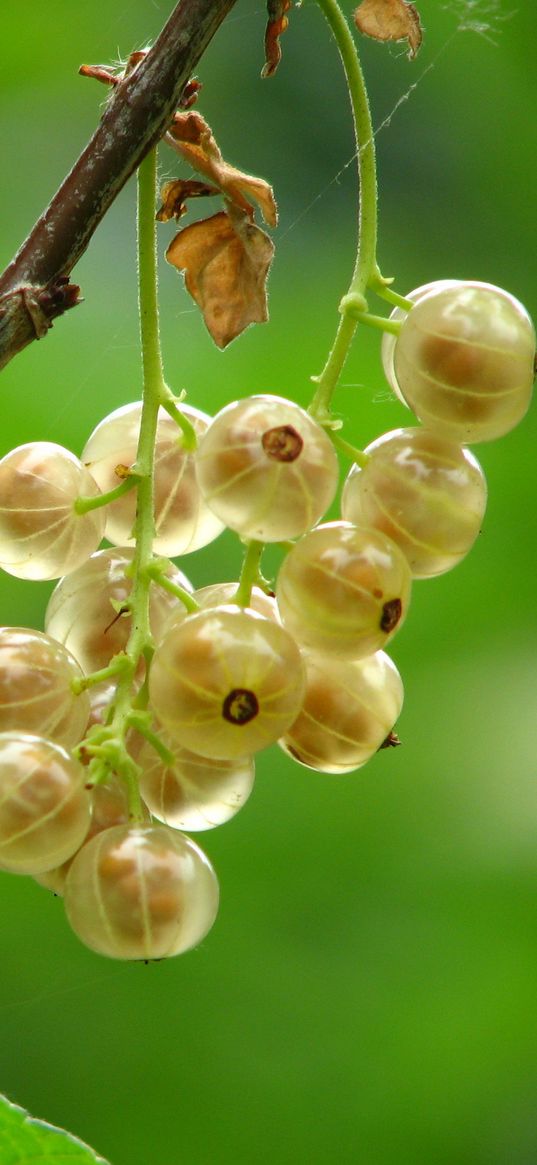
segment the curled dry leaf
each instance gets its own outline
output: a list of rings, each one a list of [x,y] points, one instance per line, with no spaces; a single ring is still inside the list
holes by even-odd
[[[227,200],[253,219],[254,208],[250,199],[254,200],[260,208],[265,221],[271,226],[275,226],[277,222],[277,209],[272,189],[266,181],[246,174],[225,162],[210,128],[202,116],[196,112],[176,113],[165,139],[189,164],[222,192]]]
[[[184,228],[175,236],[166,253],[166,257],[170,263],[185,273],[185,282],[187,289],[202,311],[207,328],[219,348],[224,348],[251,323],[264,322],[268,317],[266,290],[266,281],[274,249],[272,242],[265,233],[251,222],[248,214],[230,204],[229,213],[223,212]]]
[[[267,0],[268,21],[265,32],[265,64],[261,73],[262,78],[270,77],[274,74],[280,62],[282,56],[279,38],[288,26],[288,19],[286,15],[291,6],[291,0]]]
[[[167,222],[174,218],[178,220],[187,210],[185,203],[188,198],[196,197],[211,196],[219,193],[218,189],[197,180],[174,179],[164,184],[161,190],[161,197],[162,203],[156,215],[157,221]]]
[[[366,35],[382,41],[396,41],[407,39],[409,47],[409,57],[414,58],[422,42],[422,31],[418,11],[414,5],[403,0],[363,0],[354,13],[354,21],[359,31]]]

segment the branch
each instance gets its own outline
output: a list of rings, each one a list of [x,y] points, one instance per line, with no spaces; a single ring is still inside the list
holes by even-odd
[[[72,269],[86,249],[96,228],[115,198],[151,148],[165,132],[179,103],[184,88],[199,60],[235,0],[180,0],[154,45],[136,68],[114,89],[97,129],[58,191],[9,265],[0,277],[0,369],[33,340],[42,338],[52,325],[52,320],[80,302],[79,288],[68,281]]]

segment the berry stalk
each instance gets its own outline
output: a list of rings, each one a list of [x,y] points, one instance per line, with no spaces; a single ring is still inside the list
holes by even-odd
[[[164,381],[160,342],[158,308],[156,231],[155,218],[156,206],[157,150],[151,150],[139,167],[137,215],[139,310],[143,377],[143,400],[137,456],[132,472],[137,484],[137,504],[134,530],[135,546],[132,568],[133,582],[129,603],[132,619],[132,627],[125,653],[128,664],[120,675],[112,719],[105,728],[96,732],[85,746],[95,756],[91,768],[92,779],[102,779],[111,763],[124,776],[129,788],[129,808],[134,819],[143,819],[136,769],[125,747],[125,739],[132,710],[132,682],[141,657],[148,662],[152,654],[149,603],[152,580],[150,568],[154,535],[154,461],[158,414],[162,399],[169,393]]]
[[[317,0],[330,26],[337,44],[347,81],[354,123],[359,186],[358,238],[355,265],[349,289],[340,302],[339,309],[341,316],[333,345],[320,376],[311,377],[318,386],[309,407],[310,414],[321,423],[331,422],[330,404],[359,322],[368,315],[366,292],[369,287],[381,295],[389,281],[382,276],[377,263],[377,182],[374,134],[367,90],[356,46],[347,23],[336,0]]]

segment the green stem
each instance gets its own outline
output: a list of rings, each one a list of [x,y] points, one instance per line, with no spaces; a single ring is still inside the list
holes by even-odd
[[[199,612],[200,606],[189,592],[167,576],[162,566],[156,561],[151,564],[148,569],[148,573],[151,579],[164,590],[173,595],[182,603],[189,614]]]
[[[161,401],[168,392],[163,377],[158,318],[155,210],[157,167],[156,151],[152,150],[140,165],[138,172],[138,258],[139,304],[143,378],[143,399],[137,455],[133,470],[137,480],[137,505],[134,529],[135,547],[132,568],[132,586],[129,603],[132,620],[131,630],[125,652],[125,666],[117,687],[112,718],[109,724],[101,730],[93,731],[87,743],[87,750],[92,757],[91,770],[94,779],[102,779],[103,772],[114,770],[122,776],[128,787],[130,816],[135,820],[144,820],[137,778],[137,767],[128,753],[126,742],[133,702],[133,682],[141,657],[147,658],[151,644],[149,613],[150,590],[152,583],[150,567],[154,534],[154,457],[158,412]]]
[[[134,529],[135,547],[133,566],[133,583],[130,601],[132,628],[127,647],[127,653],[135,666],[151,638],[149,618],[149,599],[151,579],[147,568],[152,558],[152,547],[154,536],[154,455],[159,405],[165,388],[161,356],[158,311],[155,207],[156,201],[157,161],[156,150],[151,150],[138,169],[138,257],[139,303],[143,380],[143,402],[137,455],[134,470],[138,476],[137,509]]]
[[[251,599],[251,594],[253,586],[257,583],[259,576],[259,567],[260,561],[264,548],[264,543],[253,540],[248,542],[243,562],[238,586],[232,601],[240,606],[249,606]]]
[[[394,291],[384,283],[383,286],[375,286],[375,290],[378,295],[392,305],[402,308],[403,310],[408,311],[413,307],[413,301],[400,295]]]
[[[331,439],[336,448],[337,448],[354,462],[362,468],[370,461],[370,456],[348,442],[334,430],[328,430]]]
[[[81,496],[76,499],[74,504],[74,508],[77,514],[85,514],[93,510],[104,506],[112,502],[121,497],[137,485],[138,477],[136,474],[130,472],[118,486],[107,492],[96,496]]]
[[[335,37],[346,75],[354,122],[360,195],[359,200],[358,241],[355,265],[349,289],[340,304],[341,317],[333,346],[321,375],[311,378],[318,385],[308,411],[320,422],[330,420],[330,402],[348,354],[358,323],[351,313],[367,312],[366,290],[371,286],[377,290],[387,282],[379,271],[376,258],[377,234],[377,185],[374,135],[367,92],[356,46],[347,23],[336,0],[317,0]]]
[[[130,724],[139,734],[143,736],[154,749],[168,768],[172,768],[175,761],[175,757],[172,751],[166,747],[157,734],[151,728],[144,717],[140,717],[133,713],[130,718]]]
[[[361,323],[372,328],[398,336],[401,329],[401,321],[390,319],[386,317],[378,316],[367,311],[355,310],[351,307],[349,313],[357,323]]]
[[[194,452],[197,447],[197,436],[194,427],[190,421],[181,411],[177,404],[176,400],[170,392],[170,395],[164,397],[161,401],[162,406],[176,423],[182,432],[182,448],[187,452]]]

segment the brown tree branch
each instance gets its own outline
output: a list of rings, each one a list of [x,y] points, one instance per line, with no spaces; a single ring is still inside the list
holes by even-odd
[[[0,368],[33,340],[46,334],[54,318],[79,302],[79,288],[69,282],[70,272],[85,250],[96,228],[113,201],[148,151],[164,133],[179,103],[184,86],[222,21],[234,5],[235,0],[180,0],[155,43],[137,67],[114,89],[97,129],[58,191],[9,265],[0,277]]]

